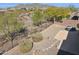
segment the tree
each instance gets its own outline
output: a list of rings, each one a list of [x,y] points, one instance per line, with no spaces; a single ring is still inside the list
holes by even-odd
[[[15,36],[16,32],[17,31],[21,30],[19,29],[22,28],[22,24],[18,22],[17,21],[16,17],[17,19],[17,15],[13,13],[14,14],[8,14],[4,15],[3,20],[2,18],[3,22],[1,25],[2,27],[2,32],[3,32],[5,36],[6,34],[6,39],[11,41],[12,47],[13,49],[13,39],[14,41],[16,34]]]
[[[33,22],[36,26],[37,25],[41,24],[41,23],[43,20],[43,15],[42,10],[41,12],[38,8],[37,10],[35,10],[32,16]]]
[[[46,9],[44,13],[46,18],[49,20],[51,20],[53,21],[54,19],[54,21],[57,20],[55,21],[62,20],[62,18],[67,18],[69,16],[70,10],[66,8],[62,7],[50,7]],[[51,19],[51,18],[52,18],[53,19]],[[60,18],[61,18],[61,19],[60,20]]]
[[[59,8],[58,11],[58,15],[62,17],[63,18],[69,18],[70,14],[71,11],[69,9],[65,8],[61,7],[63,8]]]
[[[57,10],[56,9],[58,8],[54,7],[50,7],[46,9],[44,13],[45,17],[45,18],[49,20],[53,17],[53,20],[55,20],[57,12],[56,13]]]

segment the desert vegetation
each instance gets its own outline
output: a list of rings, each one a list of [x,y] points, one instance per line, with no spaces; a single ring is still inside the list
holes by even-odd
[[[32,36],[29,38],[32,38],[32,41],[31,41],[28,39],[27,39],[24,41],[20,43],[20,47],[19,48],[22,53],[24,53],[28,52],[32,49],[33,45],[34,41],[35,42],[37,43],[42,41],[43,39],[43,37],[41,33],[40,32],[40,31],[45,29],[46,28],[50,25],[55,23],[56,22],[63,22],[64,18],[68,19],[69,18],[71,13],[77,10],[78,9],[73,6],[65,7],[59,7],[51,6],[53,7],[48,6],[50,7],[46,7],[46,9],[36,8],[30,8],[28,11],[26,8],[18,9],[16,7],[15,11],[14,11],[11,13],[6,13],[8,12],[0,14],[0,42],[1,40],[0,45],[1,43],[0,47],[4,45],[5,43],[10,41],[11,43],[11,50],[14,46],[15,48],[15,42],[13,41],[18,40],[16,41],[20,42],[18,41],[23,39],[22,37],[26,38],[28,35]],[[29,19],[33,22],[32,27],[31,29],[33,30],[28,30],[26,29],[32,26],[29,26],[25,28],[24,25],[28,26],[27,25],[29,24],[26,23]],[[21,21],[25,20],[24,23],[25,21],[25,25],[23,22],[19,22],[20,20],[19,15],[20,16],[21,14],[21,17],[25,17],[26,18],[21,19]],[[79,24],[77,24],[78,29],[79,28]],[[30,31],[32,32],[29,34],[28,33]],[[15,38],[18,36],[20,38]],[[25,14],[27,13],[28,15]],[[17,44],[18,46],[18,43]]]
[[[32,19],[33,19],[34,24],[37,25],[41,24],[46,21],[51,21],[53,23],[56,21],[61,22],[64,18],[68,19],[69,18],[71,13],[77,10],[78,9],[73,6],[68,6],[70,7],[48,7],[48,8],[44,10],[36,9],[33,13]]]
[[[29,41],[31,40],[25,40],[27,41],[23,41],[20,45],[19,48],[22,53],[26,53],[30,51],[31,50],[33,46],[33,42]]]
[[[3,35],[7,36],[5,38],[6,40],[10,40],[12,43],[12,48],[13,46],[13,41],[15,37],[16,33],[14,33],[20,31],[21,27],[22,29],[22,24],[18,22],[17,21],[17,14],[11,13],[13,14],[4,14],[3,18],[2,16],[3,19],[0,19],[1,21],[0,25],[1,29],[0,27],[0,32],[4,34]]]
[[[44,39],[43,38],[43,37],[41,33],[38,32],[34,34],[33,33],[32,38],[33,42],[39,42]]]

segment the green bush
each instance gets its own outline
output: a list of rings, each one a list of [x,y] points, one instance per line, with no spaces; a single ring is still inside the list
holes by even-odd
[[[33,42],[29,41],[31,40],[26,40],[26,41],[21,43],[20,46],[20,50],[22,53],[26,53],[30,51],[31,50],[33,46]]]
[[[41,34],[42,33],[36,33],[32,35],[32,38],[33,42],[41,42],[39,41],[43,40],[43,38]]]

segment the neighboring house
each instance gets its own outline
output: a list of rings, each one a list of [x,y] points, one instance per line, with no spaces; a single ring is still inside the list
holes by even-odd
[[[16,9],[27,10],[34,10],[35,8],[44,9],[45,9],[49,6],[45,4],[34,3],[32,4],[20,4],[15,7]]]
[[[78,20],[79,18],[79,10],[77,11],[76,11],[72,13],[71,14],[70,19],[74,20]]]
[[[7,10],[10,12],[13,12],[17,9],[13,8],[8,8]]]
[[[5,9],[1,9],[0,12],[0,14],[11,13],[15,11],[12,9],[7,9],[9,10]]]
[[[7,10],[2,9],[1,11],[0,9],[0,14],[4,14]]]

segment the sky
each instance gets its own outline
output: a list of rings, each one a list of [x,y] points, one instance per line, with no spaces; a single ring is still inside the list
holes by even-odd
[[[65,7],[69,7],[67,6],[72,5],[78,8],[79,8],[79,3],[48,3],[48,5],[52,6]],[[13,7],[17,5],[17,4],[21,4],[19,3],[0,3],[0,8],[2,8]]]

